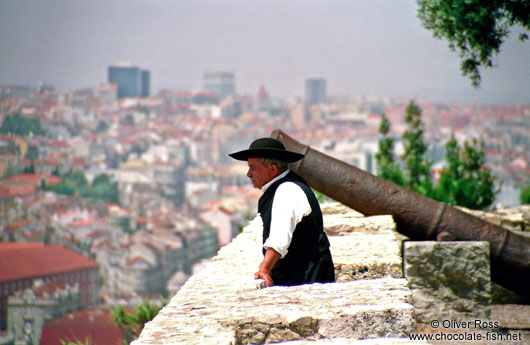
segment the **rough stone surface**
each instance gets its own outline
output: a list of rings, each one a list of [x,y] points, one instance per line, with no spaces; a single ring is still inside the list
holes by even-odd
[[[457,207],[461,210],[483,219],[489,222],[515,232],[524,234],[530,234],[530,205],[521,205],[519,206],[507,209],[503,209],[492,211],[486,211],[472,210],[462,207]]]
[[[347,231],[341,231],[341,236],[330,236],[331,249],[340,283],[306,285],[290,287],[274,287],[263,289],[261,283],[254,280],[253,275],[261,260],[261,223],[259,217],[252,221],[231,243],[220,250],[217,256],[198,273],[192,276],[154,320],[146,325],[135,345],[162,344],[233,344],[290,343],[353,344],[360,339],[375,339],[362,344],[410,344],[406,336],[416,331],[411,293],[406,280],[402,278],[400,251],[400,242],[393,232],[395,226],[390,216],[364,220],[365,228],[356,225]],[[364,217],[336,204],[329,207],[323,207],[326,211],[326,219],[334,209],[342,213],[344,222]],[[355,280],[361,270],[369,279]],[[348,338],[347,342],[333,339]]]
[[[365,217],[363,224],[367,225],[364,231],[362,226],[357,226],[358,222],[349,220],[349,224],[355,224],[349,231],[343,231],[340,236],[329,236],[336,270],[336,278],[337,282],[341,282],[360,279],[387,277],[392,277],[399,278],[403,277],[401,250],[401,242],[398,238],[395,231],[395,224],[390,216]],[[326,233],[330,233],[327,229],[326,224]]]
[[[430,322],[434,320],[465,320],[476,318],[487,318],[489,313],[490,289],[489,242],[435,242],[429,241],[419,242],[411,241],[404,243],[404,270],[411,289],[418,322]]]
[[[493,305],[491,308],[491,319],[498,321],[502,328],[513,329],[519,329],[530,330],[530,305],[515,305],[511,304],[509,305]]]

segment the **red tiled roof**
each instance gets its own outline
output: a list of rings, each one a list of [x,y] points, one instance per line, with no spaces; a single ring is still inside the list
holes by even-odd
[[[124,340],[123,332],[114,321],[109,307],[93,307],[74,312],[49,322],[43,327],[40,342],[41,345],[61,345],[61,341],[80,341],[84,343],[86,341],[90,344],[122,345]]]
[[[62,179],[59,177],[54,175],[36,174],[16,174],[2,180],[0,182],[5,185],[7,184],[16,185],[26,184],[33,185],[38,185],[43,178],[47,185],[55,185],[61,183]]]
[[[65,140],[57,140],[53,141],[46,143],[46,146],[51,147],[70,147],[70,144]]]
[[[3,242],[0,245],[0,282],[15,280],[26,278],[45,276],[55,274],[90,269],[98,267],[98,263],[85,257],[62,246],[56,244],[46,245],[42,243],[25,243]]]
[[[62,182],[62,178],[54,175],[49,175],[45,177],[45,183],[48,185],[56,185],[61,183]]]
[[[0,187],[0,196],[21,196],[30,195],[35,193],[35,186],[33,185],[24,185],[20,186],[8,185],[3,185],[1,186]]]
[[[1,182],[4,184],[30,184],[37,185],[43,177],[43,174],[16,174],[2,180]]]

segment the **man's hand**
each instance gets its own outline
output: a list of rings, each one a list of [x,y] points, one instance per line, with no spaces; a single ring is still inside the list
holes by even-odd
[[[266,252],[263,260],[259,266],[259,270],[254,274],[254,279],[263,279],[267,287],[273,286],[274,283],[271,277],[271,271],[275,264],[280,259],[281,255],[272,248],[268,248]]]
[[[269,271],[264,271],[260,269],[260,270],[255,273],[254,275],[254,279],[262,279],[265,281],[266,287],[269,287],[274,285],[274,283],[271,277],[271,272]]]

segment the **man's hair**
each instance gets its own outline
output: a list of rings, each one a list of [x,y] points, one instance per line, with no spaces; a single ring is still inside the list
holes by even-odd
[[[275,164],[278,168],[280,172],[287,170],[288,166],[288,162],[282,161],[283,160],[265,158],[261,158],[260,160],[261,164],[262,164],[267,167],[271,165],[271,164]]]

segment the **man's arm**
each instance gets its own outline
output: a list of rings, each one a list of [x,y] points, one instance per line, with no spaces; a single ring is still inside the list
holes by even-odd
[[[286,182],[279,186],[274,196],[271,214],[270,233],[263,246],[266,250],[271,248],[280,254],[282,259],[287,254],[296,225],[301,221],[303,217],[311,214],[311,208],[305,194],[301,188],[292,182]]]
[[[275,264],[280,259],[281,255],[272,248],[267,248],[266,252],[263,260],[259,266],[259,270],[254,274],[254,279],[263,279],[265,282],[267,287],[273,286],[274,283],[271,277],[271,271]]]

